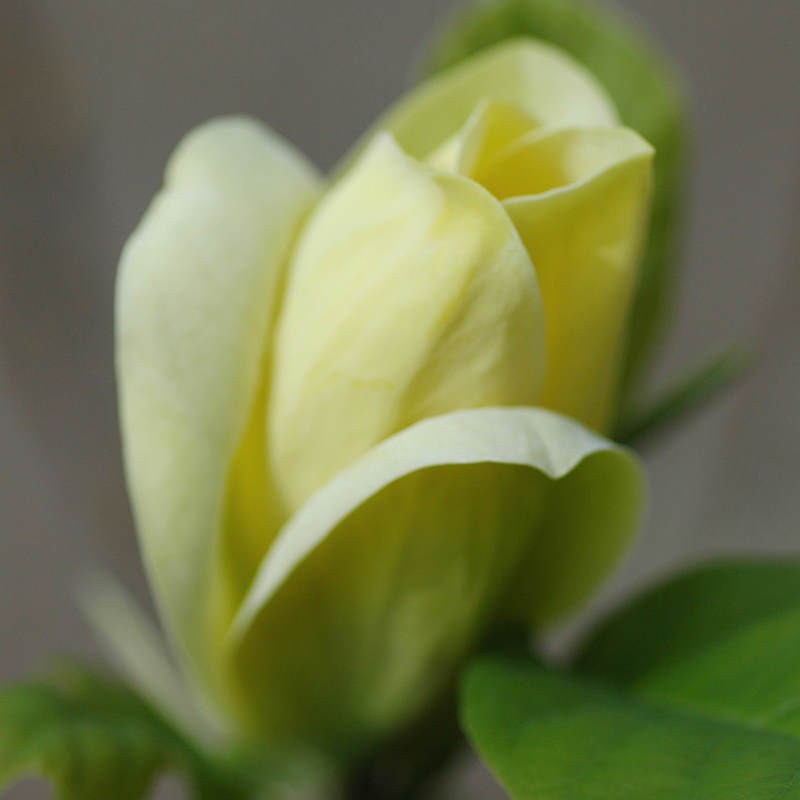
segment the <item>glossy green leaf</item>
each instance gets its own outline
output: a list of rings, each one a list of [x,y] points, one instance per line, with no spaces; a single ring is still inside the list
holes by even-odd
[[[436,73],[504,40],[531,36],[560,47],[584,65],[606,89],[616,106],[623,123],[641,133],[656,149],[654,200],[650,236],[642,267],[629,330],[629,347],[622,370],[623,398],[626,402],[668,319],[679,251],[686,152],[686,110],[679,84],[671,67],[642,33],[611,11],[585,0],[496,0],[471,4],[452,19],[433,42],[426,65],[426,73]]]
[[[756,562],[736,561],[700,568],[655,588],[615,614],[590,638],[578,659],[578,668],[669,703],[705,710],[800,735],[796,709],[800,709],[800,562],[793,560]]]
[[[800,564],[797,560],[749,561],[740,560],[698,568],[647,592],[601,625],[576,660],[581,677],[555,676],[531,665],[491,662],[480,664],[467,677],[463,717],[472,740],[514,798],[542,800],[616,798],[667,798],[768,800],[800,797]]]
[[[29,775],[43,776],[54,784],[58,796],[64,800],[87,800],[91,798],[115,798],[119,800],[135,800],[146,796],[159,773],[166,771],[184,773],[198,798],[246,798],[250,788],[222,774],[135,694],[122,686],[72,668],[54,681],[29,682],[10,686],[0,692],[0,788]]]
[[[675,708],[612,690],[577,678],[556,675],[527,663],[489,660],[477,663],[467,674],[462,694],[462,717],[467,733],[480,754],[515,800],[733,800],[793,800],[800,797],[800,741],[750,724],[740,724],[713,714]]]
[[[704,658],[706,654],[725,647],[725,643],[740,640],[750,631],[766,631],[779,620],[800,610],[800,563],[796,560],[754,561],[738,560],[700,567],[670,580],[641,595],[601,624],[586,642],[577,660],[577,668],[616,683],[632,685],[645,683],[651,676]],[[786,635],[788,646],[796,651],[782,649],[780,656],[796,661],[800,675],[800,624],[796,636]],[[755,655],[763,657],[762,669],[768,660],[774,662],[777,654],[763,648]],[[736,656],[740,661],[748,655],[742,648]]]

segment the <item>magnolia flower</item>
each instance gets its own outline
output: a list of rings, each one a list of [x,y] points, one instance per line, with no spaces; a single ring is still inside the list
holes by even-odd
[[[164,187],[124,250],[117,289],[118,370],[127,475],[144,558],[163,622],[194,687],[219,710],[236,736],[318,749],[346,760],[418,716],[453,679],[460,664],[491,627],[509,620],[539,627],[578,607],[608,571],[638,526],[642,481],[634,457],[601,437],[613,412],[620,355],[650,194],[651,148],[633,132],[620,128],[609,100],[591,76],[559,51],[527,40],[491,50],[415,90],[383,118],[332,180],[326,182],[300,154],[259,123],[237,118],[212,121],[190,134],[170,161]]]

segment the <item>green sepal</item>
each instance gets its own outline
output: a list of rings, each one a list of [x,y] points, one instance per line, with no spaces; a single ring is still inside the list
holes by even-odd
[[[652,402],[631,408],[619,419],[614,434],[614,439],[624,444],[637,447],[664,432],[689,415],[701,409],[719,396],[745,375],[752,363],[753,357],[747,349],[737,345],[732,345],[719,352],[711,355],[668,388]]]

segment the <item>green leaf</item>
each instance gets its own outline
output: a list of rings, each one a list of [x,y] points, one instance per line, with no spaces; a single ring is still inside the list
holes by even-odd
[[[754,562],[738,561],[699,568],[653,589],[610,618],[590,639],[577,660],[581,670],[633,688],[639,694],[660,702],[734,719],[800,737],[800,563],[796,560]]]
[[[643,261],[629,329],[629,345],[622,371],[622,400],[625,405],[645,367],[670,315],[680,241],[687,147],[687,113],[682,91],[671,65],[642,33],[611,11],[583,0],[495,0],[471,4],[448,23],[431,47],[425,71],[432,74],[457,63],[479,51],[507,39],[523,36],[537,37],[560,47],[588,68],[603,85],[615,103],[622,121],[643,135],[656,148],[655,187],[650,235]]]
[[[481,661],[469,671],[463,687],[462,716],[467,733],[480,754],[515,800],[705,800],[792,800],[800,797],[800,742],[788,736],[690,711],[670,708],[573,677],[555,675],[532,665],[496,660]]]
[[[86,800],[90,798],[114,798],[118,800],[136,800],[146,795],[158,774],[164,771],[181,772],[187,776],[196,798],[247,798],[251,787],[246,780],[227,774],[224,767],[214,764],[184,739],[137,695],[123,686],[98,677],[78,668],[69,668],[53,680],[19,683],[0,690],[0,789],[26,776],[37,775],[52,781],[61,800]]]
[[[702,407],[744,375],[753,360],[748,351],[738,346],[732,346],[708,358],[668,390],[657,400],[641,410],[634,409],[619,421],[614,437],[618,441],[630,445],[640,445],[642,441],[663,432],[680,419]]]
[[[514,798],[538,800],[660,799],[665,798],[773,800],[800,797],[800,560],[732,561],[695,569],[644,594],[601,625],[575,661],[582,675],[557,676],[532,665],[499,660],[480,662],[467,674],[461,711],[469,736]]]
[[[585,643],[577,660],[577,668],[617,683],[630,684],[647,676],[650,672],[695,656],[706,648],[737,634],[741,630],[800,607],[800,562],[796,559],[776,560],[733,560],[701,566],[664,582],[638,597],[599,626]]]

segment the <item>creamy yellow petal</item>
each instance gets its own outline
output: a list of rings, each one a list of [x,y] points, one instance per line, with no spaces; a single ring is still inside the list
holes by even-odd
[[[210,628],[217,616],[211,605],[229,475],[262,382],[262,366],[284,266],[299,225],[317,195],[319,182],[312,168],[294,150],[267,129],[244,119],[223,119],[206,124],[188,136],[170,161],[164,187],[124,249],[117,288],[117,360],[126,468],[134,512],[149,576],[168,632],[201,679],[207,679]]]
[[[499,196],[517,228],[535,266],[545,306],[547,338],[547,374],[540,404],[575,418],[601,431],[609,425],[616,390],[622,346],[640,251],[649,215],[653,149],[633,132],[622,129],[593,130],[563,130],[535,135],[509,148],[480,176],[485,185]]]
[[[297,508],[315,490],[385,437],[425,417],[457,409],[491,405],[533,404],[540,392],[543,369],[543,317],[534,270],[514,228],[501,205],[474,182],[458,176],[435,173],[403,154],[388,136],[381,136],[322,202],[307,226],[293,262],[276,339],[273,391],[269,408],[269,443],[274,474],[290,507]]]
[[[355,757],[419,713],[446,683],[486,629],[504,611],[529,621],[549,620],[581,603],[614,563],[638,527],[642,508],[643,481],[634,456],[553,412],[529,408],[492,408],[457,412],[420,422],[378,445],[321,490],[287,523],[264,561],[236,622],[230,644],[230,679],[238,691],[242,727],[270,741],[318,747],[344,759]]]
[[[531,131],[487,152],[469,174],[499,199],[541,194],[557,189],[566,189],[591,179],[602,172],[630,159],[652,156],[652,148],[634,132],[624,128],[588,128],[539,129]]]
[[[376,130],[391,131],[402,148],[415,157],[425,158],[458,132],[480,104],[486,100],[513,106],[541,126],[615,125],[617,117],[612,104],[605,92],[587,70],[558,49],[533,39],[519,39],[487,50],[423,84],[400,101],[376,124]]]
[[[425,161],[435,168],[458,173],[473,178],[482,172],[486,161],[525,135],[539,127],[532,118],[516,107],[508,104],[491,101],[482,101],[459,132],[439,147]]]

